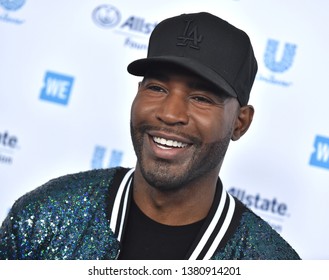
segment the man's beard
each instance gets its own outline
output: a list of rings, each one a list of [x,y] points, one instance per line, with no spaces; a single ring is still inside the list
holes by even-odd
[[[157,159],[154,163],[151,168],[146,168],[145,159],[143,155],[143,149],[145,132],[149,130],[157,129],[156,127],[145,125],[140,126],[138,130],[133,127],[131,122],[131,135],[134,148],[142,175],[149,185],[161,191],[175,191],[187,186],[190,182],[210,173],[214,169],[220,166],[223,160],[231,138],[231,134],[229,131],[221,140],[211,143],[203,144],[197,139],[193,138],[193,146],[194,152],[187,166],[182,170],[176,170],[180,168],[178,167],[173,168],[172,164],[170,161],[163,159]],[[171,130],[164,130],[169,131],[174,132]]]

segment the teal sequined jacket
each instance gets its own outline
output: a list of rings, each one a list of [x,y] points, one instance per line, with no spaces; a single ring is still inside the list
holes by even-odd
[[[16,201],[0,228],[0,259],[25,259],[38,260],[47,259],[51,260],[80,259],[86,260],[107,259],[116,259],[119,252],[120,245],[110,225],[109,206],[114,203],[110,191],[123,180],[119,175],[128,171],[123,168],[94,170],[61,177],[50,181],[44,185],[26,194]],[[299,259],[298,255],[285,240],[264,221],[236,200],[240,208],[239,218],[235,222],[233,228],[220,244],[210,259]]]

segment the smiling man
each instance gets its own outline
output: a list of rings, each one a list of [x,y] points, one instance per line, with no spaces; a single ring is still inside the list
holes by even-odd
[[[249,129],[255,109],[247,103],[257,70],[257,64],[248,35],[222,19],[208,13],[182,14],[165,20],[157,25],[151,36],[147,58],[134,61],[127,67],[130,74],[143,77],[131,109],[131,137],[137,157],[135,169],[117,168],[85,172],[58,178],[27,194],[16,202],[0,230],[0,259],[252,259],[299,259],[298,255],[286,241],[263,220],[226,192],[219,178],[220,171],[230,140],[236,141]]]

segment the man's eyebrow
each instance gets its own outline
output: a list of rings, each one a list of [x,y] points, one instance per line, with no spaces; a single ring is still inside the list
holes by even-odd
[[[188,83],[189,88],[190,88],[193,90],[198,90],[207,92],[221,98],[225,98],[230,96],[222,89],[207,81],[201,80],[196,80]]]

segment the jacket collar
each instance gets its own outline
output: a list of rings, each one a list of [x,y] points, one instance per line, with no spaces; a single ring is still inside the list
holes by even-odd
[[[225,191],[219,178],[218,179],[217,188],[214,200],[208,215],[201,229],[186,256],[186,259],[195,260],[210,259],[216,251],[218,247],[221,247],[221,243],[225,234],[226,234],[233,220],[233,216],[236,208],[235,201],[232,196]],[[110,226],[119,242],[121,242],[128,214],[132,190],[132,180],[134,172],[134,169],[130,169],[125,175],[122,180],[115,196],[115,199],[111,211]]]

